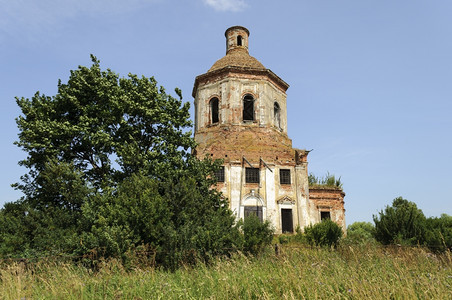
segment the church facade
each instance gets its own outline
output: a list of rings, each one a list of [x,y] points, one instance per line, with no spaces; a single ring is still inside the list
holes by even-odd
[[[308,181],[308,150],[292,148],[292,142],[287,133],[287,91],[289,85],[269,69],[265,68],[257,59],[249,55],[249,30],[240,26],[235,26],[226,30],[226,55],[220,59],[205,73],[196,77],[193,90],[195,113],[195,139],[198,145],[195,151],[199,158],[209,157],[223,160],[223,165],[217,173],[217,187],[228,200],[231,209],[239,220],[251,214],[257,215],[261,220],[267,219],[271,221],[277,233],[293,232],[298,225],[302,229],[306,226],[320,222],[324,218],[329,218],[337,223],[345,230],[344,192],[340,189],[328,188],[310,188]]]

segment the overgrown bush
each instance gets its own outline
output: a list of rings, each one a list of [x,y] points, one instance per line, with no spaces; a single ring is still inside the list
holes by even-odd
[[[448,249],[452,251],[452,216],[446,214],[442,214],[440,218],[436,218],[432,217],[426,220],[426,231],[425,238],[427,246],[432,250],[436,252],[443,252]]]
[[[141,175],[134,175],[122,183],[117,191],[113,194],[105,193],[96,200],[88,202],[83,208],[83,218],[85,230],[79,239],[85,242],[76,248],[80,255],[92,249],[102,249],[104,257],[121,257],[127,260],[126,253],[132,247],[139,245],[147,245],[151,255],[155,256],[155,263],[160,266],[173,269],[182,264],[192,264],[199,260],[208,261],[214,256],[227,254],[242,247],[242,238],[238,229],[234,225],[234,217],[224,202],[218,202],[216,190],[210,189],[206,184],[205,188],[193,178],[184,176],[180,177],[176,183],[172,180],[168,182],[157,181]]]
[[[306,239],[310,244],[320,246],[326,246],[330,247],[333,246],[337,246],[338,243],[343,234],[341,227],[334,222],[329,219],[326,219],[321,222],[314,225],[310,225],[306,227],[304,232]]]
[[[341,177],[337,178],[336,179],[335,175],[328,173],[323,177],[318,177],[316,176],[312,173],[309,174],[308,178],[308,182],[310,187],[326,187],[333,188],[342,189],[343,185],[341,181]]]
[[[347,227],[347,236],[340,242],[343,243],[348,244],[361,245],[371,243],[375,243],[376,241],[374,237],[375,231],[375,227],[372,223],[368,222],[355,222]]]
[[[274,229],[271,224],[270,221],[266,220],[262,223],[257,216],[252,215],[245,218],[245,220],[239,222],[238,226],[242,228],[244,241],[243,248],[244,252],[249,254],[256,255],[263,250],[263,248],[271,244],[273,239]]]

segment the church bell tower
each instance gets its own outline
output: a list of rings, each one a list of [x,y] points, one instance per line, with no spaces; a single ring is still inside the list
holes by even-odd
[[[223,160],[223,165],[216,176],[218,181],[217,188],[228,198],[230,207],[238,219],[246,217],[252,213],[262,219],[268,219],[274,224],[277,233],[286,232],[293,232],[297,225],[303,227],[320,220],[320,215],[315,205],[309,198],[307,163],[308,150],[293,149],[291,140],[287,134],[287,98],[286,91],[289,85],[255,58],[249,55],[249,30],[241,26],[235,26],[227,29],[225,33],[226,41],[226,55],[214,63],[206,73],[196,77],[193,90],[195,113],[195,139],[198,145],[195,151],[199,158],[209,157]]]

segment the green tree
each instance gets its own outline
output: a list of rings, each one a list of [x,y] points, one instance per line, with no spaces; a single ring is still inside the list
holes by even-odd
[[[17,97],[17,102],[23,113],[16,119],[20,131],[18,145],[29,155],[19,163],[31,170],[23,179],[23,184],[15,185],[29,197],[39,197],[41,190],[47,187],[41,176],[48,163],[53,160],[70,164],[74,170],[81,173],[84,180],[98,190],[114,185],[135,172],[142,170],[156,177],[167,176],[168,172],[182,167],[185,159],[189,156],[188,149],[195,146],[190,131],[183,131],[192,125],[189,119],[189,103],[183,103],[180,91],[176,89],[180,100],[168,95],[162,87],[158,87],[156,80],[129,74],[128,78],[121,78],[111,70],[101,71],[98,59],[92,56],[93,65],[89,68],[80,66],[77,70],[72,71],[67,84],[58,83],[58,93],[51,97],[42,95],[38,92],[30,99]]]
[[[368,222],[355,222],[347,227],[347,235],[344,241],[345,243],[356,244],[365,244],[375,242],[375,237],[374,239],[375,231],[375,227],[372,223]]]
[[[446,214],[442,214],[439,218],[433,217],[427,218],[426,223],[426,243],[428,247],[434,251],[441,252],[448,250],[446,249],[452,250],[452,216]]]
[[[400,197],[393,200],[392,206],[386,206],[386,208],[380,212],[378,216],[374,215],[373,217],[375,225],[375,239],[385,245],[395,243],[412,245],[423,244],[425,240],[425,225],[426,219],[422,211],[417,208],[416,204]]]
[[[30,170],[15,187],[24,192],[24,197],[17,202],[8,204],[0,212],[0,250],[2,254],[47,253],[64,253],[85,254],[93,250],[105,256],[124,257],[127,251],[139,245],[147,245],[154,253],[158,264],[172,268],[183,262],[204,259],[233,250],[239,237],[232,213],[220,193],[213,189],[213,172],[219,163],[207,160],[199,161],[190,153],[195,144],[188,129],[192,124],[189,118],[189,104],[182,102],[181,92],[176,89],[179,99],[170,96],[154,79],[129,74],[127,78],[121,78],[111,70],[102,71],[98,60],[92,56],[92,66],[72,70],[67,84],[58,83],[58,93],[51,97],[36,93],[31,99],[21,98],[16,100],[23,113],[16,119],[20,131],[18,145],[29,155],[19,163]]]

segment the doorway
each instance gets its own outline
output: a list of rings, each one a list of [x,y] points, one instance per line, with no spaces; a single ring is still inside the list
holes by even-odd
[[[282,233],[293,233],[293,222],[292,209],[281,209],[281,213],[282,229]]]

